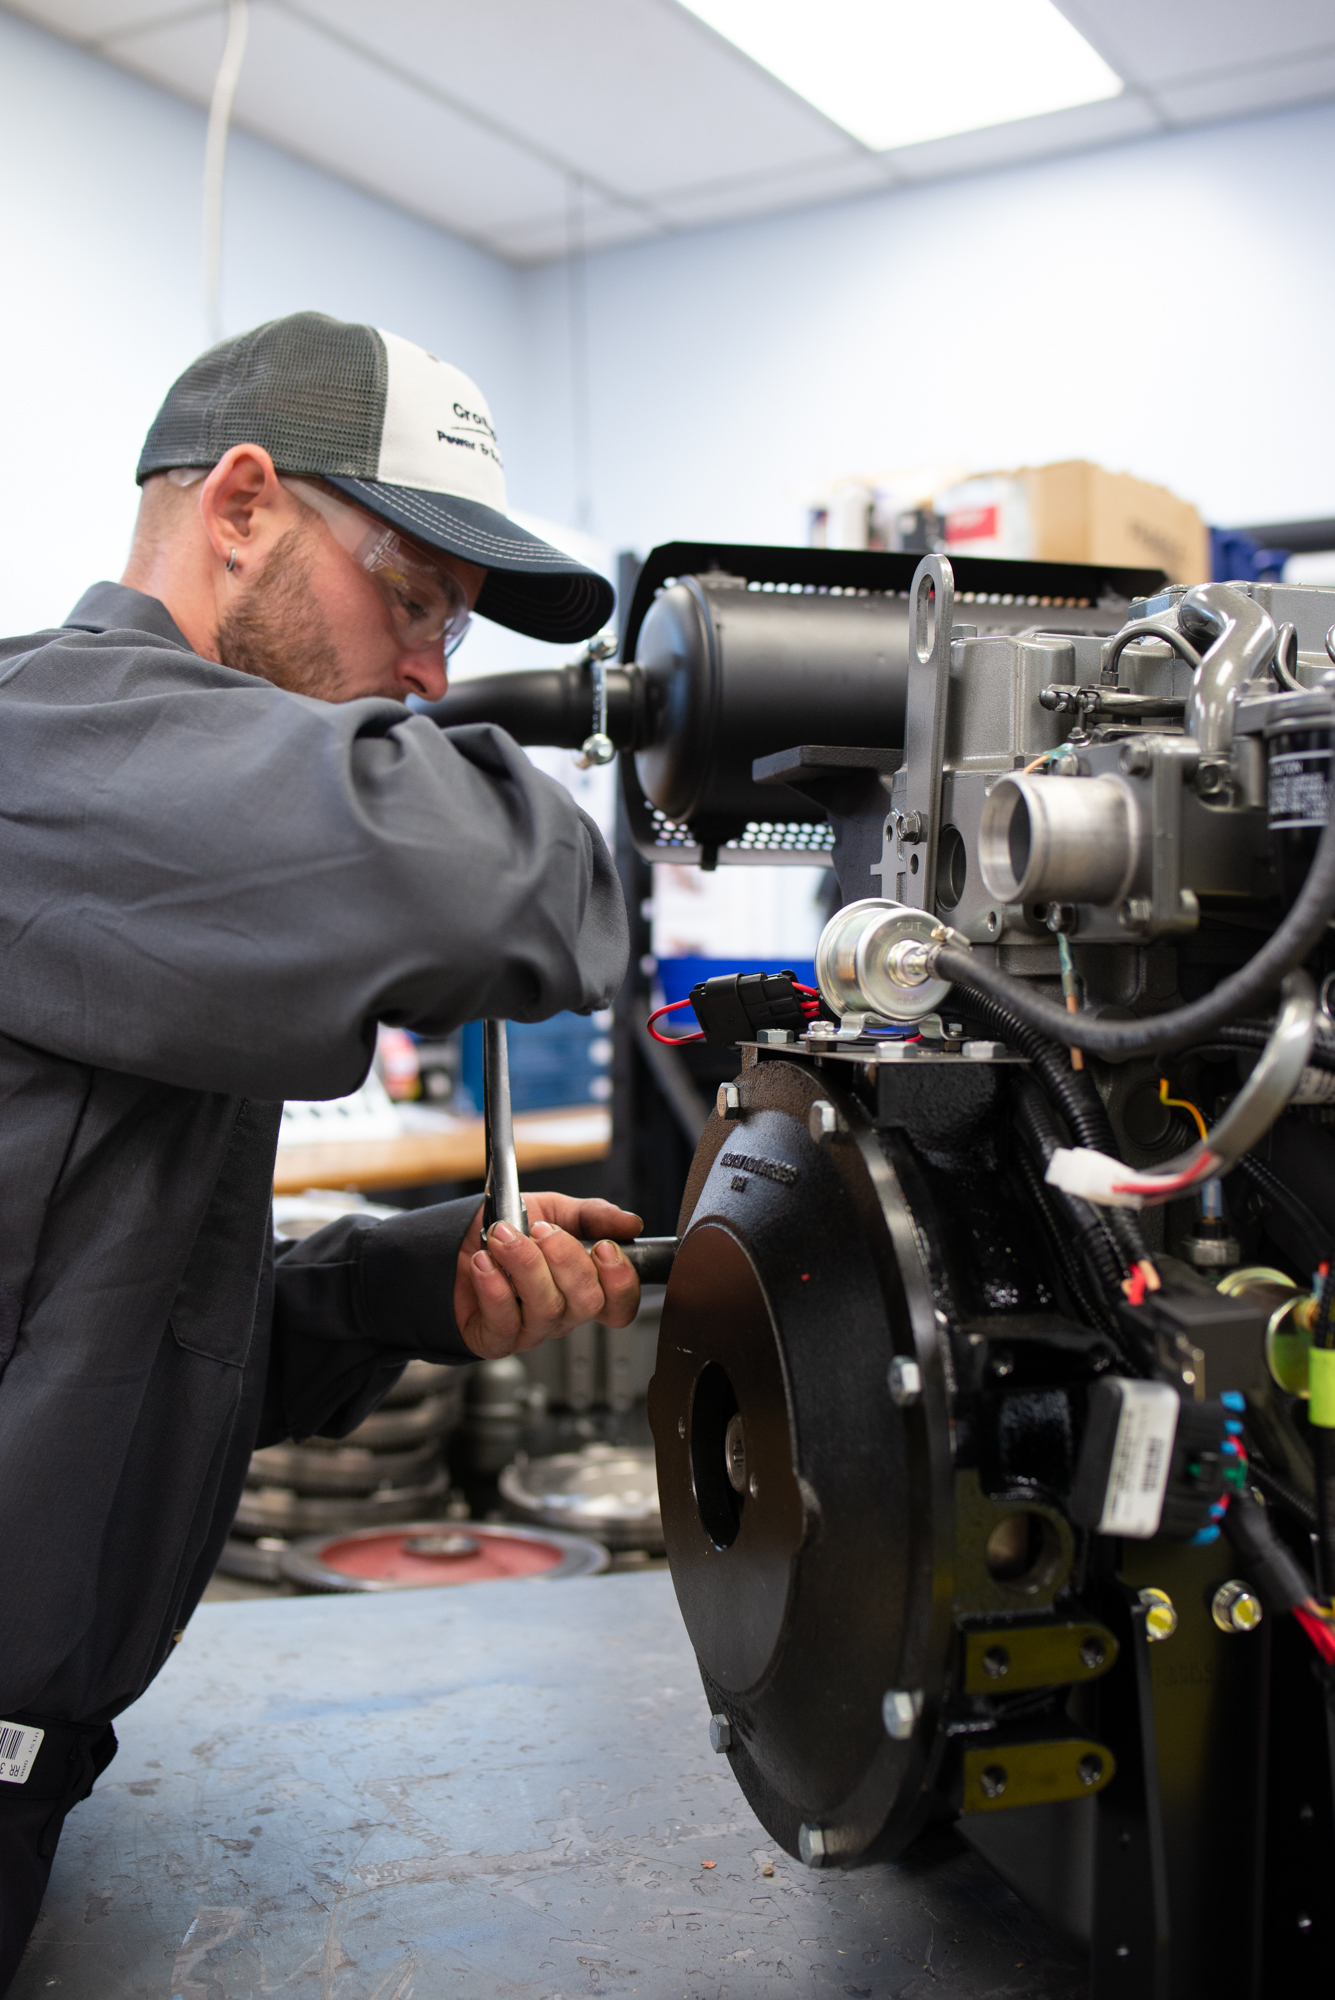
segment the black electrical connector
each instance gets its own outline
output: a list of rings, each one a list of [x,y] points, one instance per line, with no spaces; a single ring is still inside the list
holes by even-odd
[[[808,1017],[794,972],[786,970],[776,974],[756,973],[720,975],[697,983],[690,991],[690,1002],[706,1040],[730,1045],[755,1039],[761,1029],[802,1033],[808,1025]]]

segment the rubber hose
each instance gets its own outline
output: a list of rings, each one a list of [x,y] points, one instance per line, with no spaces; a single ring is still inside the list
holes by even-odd
[[[1108,1297],[1115,1302],[1121,1298],[1122,1261],[1099,1211],[1078,1197],[1055,1191],[1061,1208],[1068,1214],[1083,1242],[1095,1272]],[[1020,1078],[1016,1089],[1017,1107],[1022,1128],[1044,1168],[1062,1142],[1052,1123],[1051,1112],[1043,1095],[1032,1079]]]
[[[1280,1179],[1269,1165],[1254,1154],[1246,1153],[1238,1160],[1237,1167],[1272,1206],[1281,1208],[1299,1228],[1307,1242],[1311,1271],[1331,1255],[1331,1233],[1303,1200]]]
[[[1257,1589],[1268,1609],[1284,1613],[1303,1603],[1313,1594],[1311,1582],[1269,1523],[1266,1509],[1246,1491],[1237,1493],[1230,1502],[1223,1524],[1226,1536],[1241,1559],[1244,1572]]]
[[[1099,1021],[1086,1013],[1072,1014],[1062,1005],[1032,991],[1029,984],[981,962],[971,950],[945,942],[928,954],[931,975],[955,983],[970,995],[982,995],[1009,1008],[1028,1025],[1051,1040],[1111,1059],[1175,1051],[1193,1042],[1205,1042],[1218,1027],[1253,1010],[1317,946],[1335,909],[1335,810],[1331,810],[1301,892],[1273,935],[1248,963],[1222,980],[1208,995],[1166,1014],[1130,1022]]]
[[[989,996],[971,996],[968,1011],[1026,1056],[1049,1097],[1056,1101],[1073,1139],[1080,1145],[1119,1158],[1117,1145],[1104,1104],[1090,1078],[1071,1068],[1069,1054],[1050,1042],[1006,1006]],[[1148,1248],[1139,1220],[1131,1210],[1111,1209],[1105,1219],[1129,1267],[1148,1256]]]
[[[1321,1561],[1323,1594],[1329,1599],[1335,1591],[1335,1431],[1313,1424],[1308,1429],[1312,1441],[1316,1486],[1317,1537]]]
[[[1013,1156],[1016,1169],[1047,1229],[1052,1249],[1078,1317],[1105,1334],[1115,1335],[1116,1329],[1112,1316],[1101,1302],[1086,1290],[1086,1278],[1072,1253],[1069,1239],[1053,1200],[1053,1191],[1045,1184],[1026,1147],[1021,1145]]]
[[[1213,1039],[1214,1046],[1261,1051],[1268,1043],[1270,1031],[1261,1024],[1229,1024],[1217,1031]],[[1309,1067],[1335,1072],[1335,1049],[1318,1031],[1307,1059]]]
[[[1296,1521],[1310,1532],[1317,1528],[1317,1511],[1312,1501],[1287,1481],[1252,1459],[1249,1463],[1248,1477],[1271,1504],[1291,1514]]]

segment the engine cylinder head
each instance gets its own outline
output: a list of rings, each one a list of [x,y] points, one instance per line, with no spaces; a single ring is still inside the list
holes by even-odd
[[[1111,904],[1127,895],[1139,864],[1140,833],[1137,809],[1125,781],[1115,776],[1083,778],[1018,775],[1001,779],[992,790],[981,813],[978,855],[983,880],[992,896],[1007,904],[1037,902]]]

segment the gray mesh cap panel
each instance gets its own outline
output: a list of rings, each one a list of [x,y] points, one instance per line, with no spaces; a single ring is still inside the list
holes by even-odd
[[[135,477],[140,483],[153,472],[185,466],[212,466],[234,445],[253,442],[268,450],[279,472],[370,478],[376,474],[385,415],[387,368],[384,346],[374,328],[304,311],[261,326],[209,350],[182,373],[169,392],[147,436]]]

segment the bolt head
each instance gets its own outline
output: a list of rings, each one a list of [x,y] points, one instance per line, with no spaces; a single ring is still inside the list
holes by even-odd
[[[726,1428],[724,1447],[725,1469],[728,1480],[734,1491],[740,1494],[746,1490],[747,1480],[746,1448],[744,1426],[740,1412],[735,1412]]]
[[[804,1823],[800,1826],[798,1839],[799,1857],[806,1866],[813,1868],[822,1867],[828,1856],[828,1848],[824,1828]]]
[[[724,1083],[719,1085],[716,1095],[716,1107],[718,1115],[725,1120],[734,1120],[743,1116],[738,1085],[734,1083]]]
[[[733,1739],[732,1726],[727,1716],[721,1713],[715,1713],[710,1717],[709,1730],[710,1745],[716,1754],[723,1754],[731,1748]]]
[[[1100,1755],[1091,1752],[1082,1757],[1077,1766],[1077,1771],[1082,1783],[1090,1788],[1097,1785],[1104,1775],[1104,1760]]]
[[[1177,1632],[1178,1618],[1175,1607],[1167,1593],[1155,1587],[1146,1587],[1139,1592],[1139,1601],[1145,1610],[1145,1626],[1147,1642],[1159,1642],[1169,1639]]]
[[[921,1690],[891,1689],[884,1694],[882,1704],[882,1719],[886,1732],[892,1739],[901,1741],[910,1739],[923,1709],[923,1695]]]
[[[1132,740],[1123,744],[1119,753],[1119,762],[1122,772],[1128,775],[1145,775],[1152,769],[1152,758],[1148,745]]]
[[[1215,1592],[1211,1606],[1212,1620],[1221,1631],[1231,1634],[1243,1634],[1256,1630],[1263,1620],[1263,1607],[1257,1595],[1243,1582],[1235,1579],[1227,1582]]]
[[[845,1128],[844,1122],[835,1106],[827,1100],[817,1100],[810,1106],[808,1114],[808,1128],[811,1136],[818,1144],[828,1143],[837,1137]]]
[[[996,1763],[985,1767],[980,1776],[980,1786],[985,1796],[989,1798],[999,1797],[1005,1792],[1008,1782],[1008,1774],[1004,1766]]]
[[[616,752],[615,745],[605,733],[593,732],[582,743],[580,756],[576,761],[580,768],[602,767],[615,759]]]
[[[1106,1647],[1104,1641],[1096,1635],[1091,1634],[1085,1638],[1080,1647],[1080,1658],[1083,1665],[1091,1672],[1103,1665],[1106,1657]]]
[[[892,1401],[900,1408],[908,1407],[920,1400],[922,1392],[922,1378],[920,1366],[915,1360],[896,1355],[890,1363],[888,1373],[888,1384]]]

